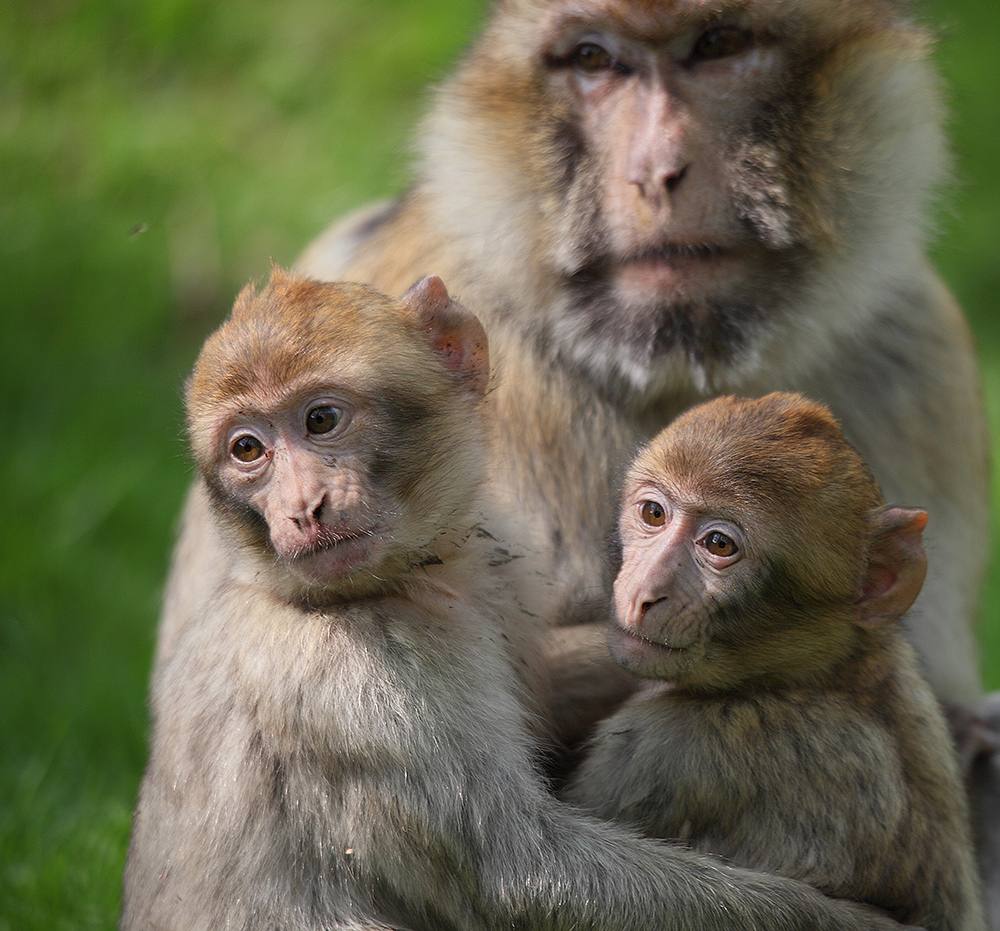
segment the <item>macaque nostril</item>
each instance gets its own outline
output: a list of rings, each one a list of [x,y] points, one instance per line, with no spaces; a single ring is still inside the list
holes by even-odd
[[[668,193],[674,193],[686,175],[687,170],[687,166],[686,166],[676,173],[668,176],[665,181],[665,186]]]

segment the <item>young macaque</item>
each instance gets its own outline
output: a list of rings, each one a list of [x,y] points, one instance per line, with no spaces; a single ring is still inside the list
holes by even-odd
[[[609,634],[614,658],[649,685],[602,725],[565,796],[604,817],[628,821],[647,833],[720,855],[731,862],[807,881],[828,894],[876,904],[898,920],[934,931],[977,931],[985,927],[962,784],[944,720],[897,622],[917,596],[927,568],[921,539],[927,512],[886,505],[878,485],[827,409],[793,394],[775,393],[758,400],[721,398],[694,408],[657,436],[639,455],[628,472],[619,521],[624,561],[614,586],[616,620]]]
[[[185,625],[154,679],[152,751],[137,807],[124,880],[122,928],[129,931],[222,929],[474,931],[478,929],[779,931],[893,929],[899,926],[869,908],[826,897],[806,884],[723,865],[709,857],[647,839],[574,810],[551,796],[538,773],[526,694],[539,692],[525,663],[537,622],[520,608],[510,555],[481,522],[490,509],[479,484],[488,364],[488,343],[477,319],[450,300],[439,278],[423,278],[398,301],[360,285],[322,284],[275,271],[263,292],[243,291],[229,320],[207,341],[186,389],[191,445],[208,493],[215,532],[227,549],[228,568],[213,593]]]

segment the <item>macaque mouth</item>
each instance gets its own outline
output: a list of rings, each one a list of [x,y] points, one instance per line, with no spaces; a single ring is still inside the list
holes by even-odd
[[[286,558],[294,561],[326,552],[348,547],[352,544],[369,542],[377,535],[377,529],[373,527],[358,530],[338,531],[322,523],[314,540],[291,549],[282,554]]]
[[[729,257],[736,254],[735,247],[706,243],[668,243],[655,246],[649,246],[625,253],[608,252],[593,256],[569,274],[569,280],[576,285],[585,286],[605,279],[610,274],[632,268],[670,268],[683,265],[698,265]]]
[[[716,245],[694,243],[690,244],[669,244],[643,249],[619,259],[619,264],[623,265],[664,263],[668,264],[681,260],[691,260],[706,261],[732,254],[732,249]]]
[[[616,624],[611,627],[611,631],[619,636],[624,640],[629,641],[645,650],[653,649],[665,655],[678,656],[688,652],[688,647],[674,646],[658,641],[651,640],[641,635],[638,631]]]

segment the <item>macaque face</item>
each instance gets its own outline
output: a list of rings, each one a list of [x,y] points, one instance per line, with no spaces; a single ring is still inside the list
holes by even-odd
[[[238,298],[231,317],[207,340],[188,385],[187,404],[192,449],[212,498],[214,511],[237,562],[260,584],[270,583],[278,596],[318,600],[397,590],[408,573],[441,561],[441,554],[462,543],[463,516],[474,508],[480,479],[481,424],[478,406],[488,382],[488,349],[480,321],[450,299],[440,279],[422,278],[397,302],[360,285],[319,283],[274,270],[268,286],[259,293],[248,287]]]
[[[262,516],[267,525],[270,546],[278,560],[308,585],[322,585],[340,580],[379,561],[388,545],[396,506],[388,489],[371,487],[371,464],[360,439],[371,425],[372,411],[359,396],[333,386],[316,385],[290,391],[265,409],[248,400],[235,402],[218,423],[218,484],[225,494]]]
[[[556,258],[582,319],[597,327],[613,305],[616,335],[637,350],[656,356],[679,348],[696,362],[731,361],[766,320],[796,274],[819,232],[810,219],[814,207],[803,195],[802,168],[789,157],[809,94],[809,82],[789,79],[802,57],[819,55],[806,41],[796,48],[787,37],[788,23],[772,22],[762,4],[672,3],[593,3],[556,5],[546,18],[542,53],[550,96],[562,101],[566,115],[560,129],[570,155],[565,204],[568,212]]]
[[[612,299],[630,306],[655,306],[664,300],[704,302],[729,295],[763,259],[768,248],[786,249],[795,242],[789,216],[776,213],[755,227],[735,203],[731,159],[757,112],[785,72],[788,54],[779,41],[758,31],[742,11],[718,17],[716,5],[695,5],[686,11],[624,20],[598,4],[581,16],[578,7],[557,9],[547,25],[545,51],[553,92],[572,100],[580,132],[599,171],[596,183],[602,234],[593,243],[577,242],[576,253],[603,278]],[[586,269],[569,267],[565,271],[575,276]]]
[[[621,509],[620,532],[623,545],[623,565],[614,585],[614,600],[617,623],[611,626],[610,647],[617,661],[639,677],[685,681],[694,670],[711,661],[712,616],[716,605],[731,601],[734,594],[743,590],[760,565],[751,537],[731,513],[681,493],[665,483],[641,482],[630,490]]]
[[[875,0],[847,6],[807,0],[511,0],[497,5],[495,19],[467,61],[464,93],[473,94],[488,157],[480,198],[490,206],[496,198],[495,153],[508,148],[513,169],[506,186],[520,188],[537,213],[538,233],[526,255],[544,264],[545,279],[559,282],[566,301],[537,311],[565,352],[599,371],[612,364],[640,388],[661,375],[665,358],[707,376],[727,377],[726,367],[752,361],[794,306],[818,255],[835,254],[868,202],[849,187],[860,177],[858,127],[885,119],[867,111],[876,95],[851,77],[866,72],[867,55],[885,55],[885,35],[897,27],[892,3]]]

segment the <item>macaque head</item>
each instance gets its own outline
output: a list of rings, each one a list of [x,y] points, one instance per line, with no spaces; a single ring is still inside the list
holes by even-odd
[[[443,93],[425,138],[431,164],[440,164],[441,204],[476,203],[474,220],[497,242],[523,250],[523,262],[511,262],[508,249],[492,249],[510,267],[534,268],[543,282],[559,282],[564,301],[538,301],[534,322],[553,348],[603,373],[612,368],[640,390],[689,366],[713,392],[723,390],[731,367],[759,365],[765,344],[809,322],[785,318],[808,278],[839,258],[856,263],[854,278],[880,262],[885,248],[909,249],[923,236],[920,212],[942,174],[943,147],[937,127],[938,96],[933,73],[924,62],[926,36],[906,20],[898,0],[499,0],[487,29]],[[449,145],[449,133],[462,132],[462,145]]]
[[[847,657],[868,632],[903,615],[919,593],[927,566],[920,536],[928,517],[924,511],[888,506],[863,460],[844,437],[828,409],[794,394],[777,393],[758,399],[719,398],[691,409],[658,435],[635,459],[626,481],[619,525],[624,562],[614,587],[616,622],[611,628],[611,647],[618,661],[639,676],[673,681],[694,690],[721,690],[751,683],[798,681],[831,668]]]
[[[240,294],[230,317],[206,342],[187,386],[187,409],[193,453],[210,491],[216,516],[237,560],[247,561],[256,577],[271,581],[277,593],[314,600],[393,588],[413,566],[438,562],[450,536],[468,530],[467,516],[476,498],[481,453],[477,405],[486,390],[489,364],[486,337],[478,320],[449,298],[440,278],[424,278],[396,301],[362,285],[318,283],[275,269],[267,286],[259,292],[249,287]]]

